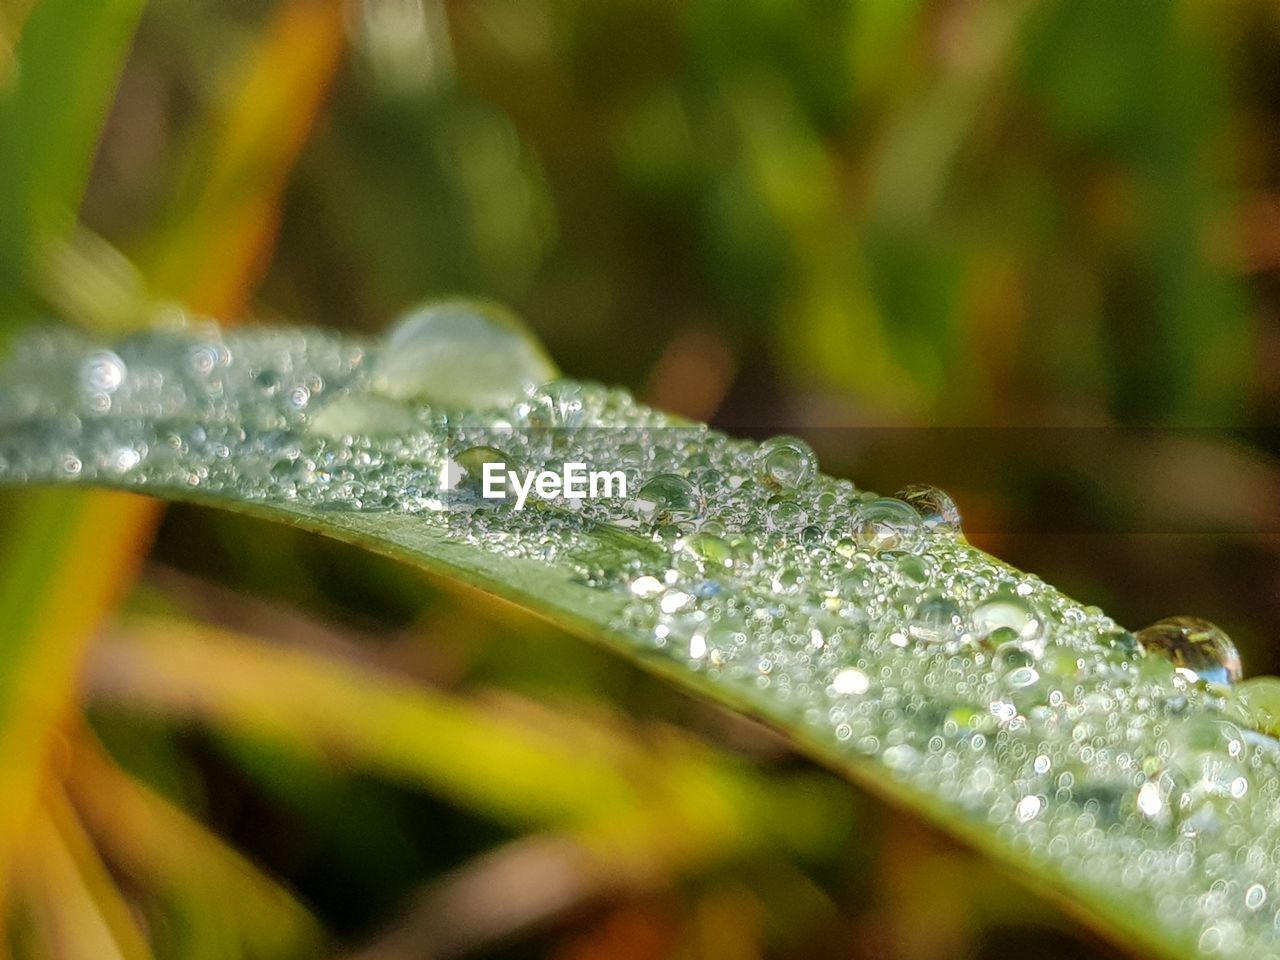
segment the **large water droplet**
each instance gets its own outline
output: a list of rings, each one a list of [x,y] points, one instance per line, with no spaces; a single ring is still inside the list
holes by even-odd
[[[493,446],[477,445],[462,450],[452,455],[443,465],[440,478],[441,491],[458,499],[470,501],[483,501],[485,465],[492,464],[500,471],[514,469],[507,454]],[[504,482],[503,492],[510,494]],[[500,502],[492,497],[489,502],[494,503]]]
[[[496,304],[476,300],[454,299],[431,303],[411,311],[392,328],[374,369],[374,389],[396,399],[421,399],[447,406],[497,407],[518,399],[525,387],[554,377],[554,367],[528,330],[512,312]]]
[[[914,507],[919,514],[926,528],[940,530],[953,533],[960,531],[962,521],[960,512],[955,502],[947,493],[936,487],[925,484],[912,484],[898,491],[896,497]]]
[[[703,574],[707,575],[724,574],[732,568],[735,558],[733,547],[725,540],[711,533],[699,532],[684,538],[678,545],[676,561],[677,569],[689,574]]]
[[[1280,737],[1280,678],[1266,676],[1249,679],[1235,685],[1231,691],[1230,702],[1238,716],[1253,729],[1273,737]]]
[[[1238,652],[1234,644],[1224,632],[1209,621],[1194,617],[1178,616],[1163,619],[1139,631],[1137,635],[1138,642],[1146,653],[1163,658],[1193,679],[1201,679],[1225,685],[1238,681],[1242,675],[1242,667]]]
[[[529,397],[517,405],[517,416],[526,425],[541,429],[570,429],[580,426],[586,416],[586,404],[582,385],[570,380],[558,379],[547,382],[532,390]]]
[[[1036,639],[1042,633],[1042,622],[1032,604],[1024,597],[1011,590],[1002,590],[988,597],[972,610],[971,616],[972,628],[977,638],[996,645],[1016,641],[1026,642]]]
[[[857,506],[851,520],[851,531],[854,538],[859,544],[873,551],[910,549],[918,543],[920,531],[920,516],[912,506],[896,498],[878,497]]]
[[[754,457],[754,467],[757,478],[763,483],[776,489],[793,490],[808,484],[816,474],[817,460],[811,448],[802,440],[789,436],[776,436],[759,444]]]
[[[116,353],[110,350],[100,350],[89,355],[81,365],[81,383],[86,392],[109,394],[114,393],[123,383],[127,374],[125,363]]]
[[[951,600],[939,594],[933,594],[923,599],[916,607],[908,624],[907,632],[915,640],[926,643],[944,643],[958,638],[961,624],[959,607]]]
[[[688,522],[694,520],[700,515],[702,508],[701,499],[696,489],[688,480],[673,474],[659,474],[646,481],[637,492],[634,502],[634,510],[643,521],[654,523]]]

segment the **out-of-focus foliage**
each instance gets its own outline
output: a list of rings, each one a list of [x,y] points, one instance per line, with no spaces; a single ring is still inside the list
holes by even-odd
[[[94,327],[149,323],[156,296],[215,311],[370,330],[421,296],[460,291],[502,298],[530,320],[566,372],[630,385],[658,405],[740,430],[814,426],[968,426],[977,430],[809,434],[828,468],[885,490],[919,479],[951,486],[982,545],[1135,623],[1182,610],[1208,613],[1240,640],[1251,673],[1276,669],[1280,578],[1275,524],[1280,286],[1280,15],[1267,0],[809,2],[438,0],[150,0],[95,161],[78,228],[70,217],[132,4],[16,0],[0,9],[0,320],[11,326],[33,314]],[[1084,955],[1059,919],[966,854],[866,803],[809,859],[729,845],[717,865],[662,872],[619,890],[551,839],[435,788],[387,782],[344,754],[322,754],[160,711],[147,716],[105,702],[91,709],[92,734],[74,722],[53,728],[50,791],[28,833],[42,868],[22,871],[8,930],[18,956],[41,956],[66,923],[96,916],[87,955],[137,955],[137,923],[161,956],[312,956],[319,926],[338,949],[372,943],[367,956],[412,956],[430,929],[438,956],[495,951],[563,957]],[[596,716],[626,744],[670,723],[753,760],[782,795],[813,774],[768,736],[696,706],[548,629],[428,588],[404,570],[246,521],[177,509],[166,520],[129,607],[195,623],[352,657],[484,715]],[[111,616],[108,587],[146,540],[111,507],[49,502],[41,515],[67,520],[69,555],[20,530],[18,501],[6,496],[0,532],[35,586],[5,593],[71,653],[41,689],[63,713],[94,625]],[[13,68],[20,29],[44,22],[63,69]],[[1195,425],[1233,431],[1235,446],[1201,433],[1104,435],[1125,457],[1100,456],[1097,427]],[[987,429],[1012,424],[1072,429],[1029,439]]]

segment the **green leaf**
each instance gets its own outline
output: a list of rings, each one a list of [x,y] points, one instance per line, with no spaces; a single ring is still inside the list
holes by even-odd
[[[476,358],[449,325],[399,329],[386,342],[270,328],[223,333],[212,327],[138,334],[109,348],[50,333],[21,343],[0,377],[0,481],[92,483],[223,508],[326,534],[505,599],[629,657],[685,688],[770,723],[820,762],[971,843],[1123,942],[1172,958],[1198,951],[1240,958],[1280,957],[1275,919],[1280,877],[1280,743],[1244,723],[1230,689],[1230,640],[1199,626],[1178,643],[1168,624],[1142,642],[1102,613],[966,544],[949,499],[924,487],[886,499],[817,473],[812,452],[798,439],[777,438],[758,447],[644,408],[621,391],[569,381],[522,384],[524,344],[494,336]],[[498,462],[518,472],[582,463],[585,470],[622,471],[629,489],[573,501],[543,497],[489,499],[479,485],[486,464]],[[454,360],[441,395],[398,360],[419,347]],[[495,406],[488,372],[468,394],[468,363],[495,370],[506,350],[513,373],[508,399]]]
[[[28,286],[34,258],[47,253],[49,244],[72,228],[93,155],[144,0],[41,0],[33,9],[23,29],[7,78],[0,76],[0,211],[0,321],[21,303],[21,291]]]

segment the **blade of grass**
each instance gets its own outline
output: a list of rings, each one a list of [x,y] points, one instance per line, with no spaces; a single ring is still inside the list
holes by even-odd
[[[294,896],[211,833],[196,820],[116,767],[87,731],[80,730],[72,738],[65,786],[78,814],[112,868],[165,904],[170,922],[166,927],[167,955],[203,960],[232,956],[315,957],[324,938],[316,922]]]
[[[229,732],[271,742],[319,762],[335,762],[424,787],[514,826],[560,829],[632,876],[650,876],[740,855],[758,846],[778,845],[800,853],[816,851],[844,819],[840,798],[806,776],[772,784],[677,735],[652,734],[643,747],[618,729],[567,714],[517,714],[430,691],[346,661],[330,660],[308,650],[277,647],[218,628],[167,618],[139,618],[116,630],[91,653],[88,688],[95,701],[201,720]]]
[[[42,0],[28,15],[6,81],[0,77],[0,235],[0,330],[11,324],[19,313],[39,258],[51,243],[71,228],[105,118],[144,0],[107,0],[87,4],[79,0]]]
[[[0,621],[6,625],[2,667],[0,671],[0,897],[4,888],[15,849],[30,818],[45,773],[53,732],[69,715],[85,640],[98,626],[102,611],[112,608],[133,577],[148,539],[138,534],[138,516],[155,514],[154,506],[141,498],[118,494],[98,494],[69,498],[46,492],[25,494],[18,527],[9,533],[3,565],[5,576],[0,584]],[[101,549],[104,541],[115,546],[105,563]]]
[[[0,680],[0,745],[13,746],[0,756],[0,905],[16,839],[32,809],[51,739],[70,702],[73,677],[92,634],[136,570],[138,555],[150,541],[162,511],[158,502],[94,492],[74,502],[28,495],[13,509],[26,520],[5,544],[14,574],[0,593],[0,621],[10,625]],[[8,93],[0,123],[0,175],[0,227],[0,280],[6,263],[19,264],[36,242],[31,224],[50,229],[72,223],[58,211],[74,207],[99,126],[90,124],[92,106],[104,113],[109,94],[123,54],[124,3],[85,6],[73,0],[46,0],[31,16],[23,35],[21,83]],[[227,207],[256,225],[259,252],[269,235],[269,217],[335,69],[343,31],[338,2],[296,0],[285,5],[253,56],[248,74],[225,113],[210,122],[225,138],[216,163],[192,183],[193,212]],[[201,308],[233,317],[248,297],[254,278],[251,260],[217,244],[248,242],[246,234],[223,231],[207,214],[190,213],[199,228],[177,224],[179,234],[167,240],[183,263],[201,263],[201,269],[187,277],[193,299]],[[102,31],[102,43],[117,39],[115,60],[101,51],[85,56],[84,22]],[[85,94],[86,107],[61,103],[63,73],[77,81],[73,92]],[[80,124],[73,136],[41,112],[70,115]],[[46,151],[70,151],[52,160],[49,172],[27,173]],[[75,16],[87,9],[115,11],[109,20]],[[292,49],[295,39],[322,52],[300,57]],[[245,178],[246,170],[270,170],[266,178]],[[289,134],[277,139],[263,134],[277,128]]]
[[[549,385],[513,413],[536,433],[547,415],[579,417],[579,429],[523,438],[522,456],[543,465],[604,454],[611,463],[626,463],[627,451],[644,443],[670,463],[713,472],[707,505],[692,506],[668,479],[661,482],[677,508],[725,525],[750,557],[722,574],[707,563],[690,567],[685,532],[660,519],[647,536],[648,499],[596,502],[588,515],[549,503],[522,513],[512,504],[484,508],[435,484],[452,439],[435,432],[333,438],[325,413],[369,408],[380,416],[389,408],[377,391],[379,354],[390,342],[258,330],[224,337],[236,405],[224,420],[192,408],[189,424],[216,430],[226,443],[137,464],[127,477],[86,467],[78,481],[144,487],[160,497],[220,507],[326,535],[403,561],[513,603],[598,642],[688,689],[774,725],[804,750],[869,790],[945,828],[1118,939],[1173,958],[1225,929],[1232,938],[1223,955],[1264,957],[1276,946],[1276,927],[1241,900],[1208,898],[1206,873],[1130,869],[1142,859],[1173,864],[1195,829],[1195,849],[1243,887],[1268,891],[1266,869],[1280,839],[1268,790],[1280,779],[1280,755],[1268,740],[1225,740],[1224,689],[1184,675],[1105,616],[970,545],[952,532],[921,529],[918,515],[893,537],[920,537],[918,554],[887,548],[861,526],[886,505],[828,476],[813,478],[805,489],[817,533],[777,525],[775,494],[753,487],[746,502],[725,493],[723,478],[758,472],[763,449],[669,420],[606,391],[564,383]],[[148,400],[144,386],[103,428],[79,423],[61,432],[46,418],[15,426],[8,456],[18,463],[46,463],[51,441],[85,451],[122,432],[148,443],[176,420],[139,422],[126,405]],[[260,364],[286,365],[299,376],[324,374],[332,393],[304,415],[282,410],[293,396],[258,389]],[[925,600],[946,599],[957,635],[952,645],[911,634]],[[495,422],[514,443],[507,407],[450,413],[452,423]],[[1205,794],[1203,764],[1234,772],[1232,799]],[[140,384],[182,374],[164,362],[140,366]],[[723,810],[725,785],[703,780],[706,810]],[[197,671],[220,699],[244,695]],[[263,483],[283,463],[297,481]],[[1149,782],[1161,793],[1156,807],[1138,789]],[[261,681],[256,709],[273,710]],[[1006,612],[1035,638],[1006,626]],[[347,357],[371,362],[353,374]],[[35,471],[44,480],[66,479],[52,470]],[[257,422],[293,424],[266,431]],[[294,675],[283,663],[271,675]],[[209,482],[189,483],[198,469]],[[1098,884],[1102,869],[1116,882]],[[1188,909],[1169,912],[1171,898]]]
[[[26,903],[44,940],[48,956],[102,960],[149,960],[152,954],[126,902],[62,791],[52,790],[30,832],[21,885]]]
[[[278,215],[278,200],[287,177],[314,124],[344,50],[345,6],[337,0],[292,0],[282,6],[245,71],[238,95],[226,104],[192,145],[187,175],[164,222],[137,258],[155,293],[227,322],[236,318],[245,305],[245,291],[257,277],[272,246]]]

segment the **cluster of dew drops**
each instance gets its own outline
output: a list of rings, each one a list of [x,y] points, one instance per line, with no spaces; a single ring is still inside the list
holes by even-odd
[[[106,349],[59,330],[21,338],[0,373],[0,481],[101,481],[124,487],[181,488],[327,510],[400,512],[486,551],[565,566],[577,583],[617,597],[615,630],[657,657],[674,659],[820,745],[878,760],[898,784],[917,788],[948,814],[984,823],[1064,880],[1133,901],[1204,953],[1280,957],[1280,709],[1280,680],[1243,680],[1236,647],[1220,629],[1195,617],[1170,617],[1136,633],[966,544],[956,504],[941,490],[916,484],[884,498],[820,473],[814,451],[793,436],[752,444],[665,416],[634,401],[625,391],[562,379],[513,389],[509,401],[473,411],[439,410],[402,382],[405,363],[387,364],[385,343],[309,331],[253,328],[239,333],[191,323],[131,336]],[[531,501],[525,509],[479,496],[477,479],[487,461],[537,469],[575,461],[626,475],[627,496]],[[416,329],[399,333],[398,356],[415,347]]]

